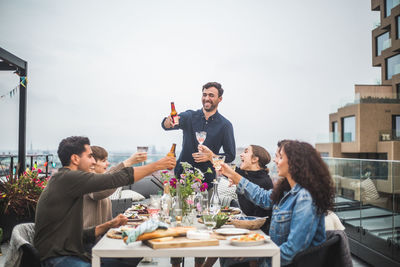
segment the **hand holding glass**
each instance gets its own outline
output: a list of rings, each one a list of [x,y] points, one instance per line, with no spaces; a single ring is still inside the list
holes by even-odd
[[[137,146],[137,152],[142,153],[147,153],[148,151],[148,146]],[[143,165],[146,163],[144,162],[143,161],[141,165]],[[147,154],[146,157],[147,159]]]
[[[221,155],[214,155],[212,159],[213,166],[218,172],[221,168],[221,164],[224,163],[225,159],[225,156]]]

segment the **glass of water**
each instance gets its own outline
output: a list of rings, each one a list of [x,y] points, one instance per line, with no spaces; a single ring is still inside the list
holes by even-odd
[[[211,232],[214,227],[216,226],[216,223],[214,219],[214,215],[210,214],[206,214],[202,217],[205,227],[206,225],[207,230]]]

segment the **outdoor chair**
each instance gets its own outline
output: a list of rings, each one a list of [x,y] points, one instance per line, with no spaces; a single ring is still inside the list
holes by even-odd
[[[10,242],[9,249],[6,256],[5,263],[5,267],[12,266],[18,266],[23,267],[28,266],[35,267],[40,266],[40,259],[38,251],[33,247],[34,229],[35,226],[34,223],[23,223],[15,226],[12,232]]]
[[[330,267],[341,266],[337,264],[340,260],[339,253],[340,255],[340,244],[341,236],[338,234],[334,234],[322,244],[318,246],[309,248],[297,254],[294,258],[291,264],[287,266],[294,267],[306,267],[313,266],[317,267],[320,266],[326,267]]]

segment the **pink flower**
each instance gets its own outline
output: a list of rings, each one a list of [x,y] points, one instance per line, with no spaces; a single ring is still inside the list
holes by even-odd
[[[203,192],[207,190],[208,189],[208,185],[205,181],[200,187],[200,191]]]
[[[41,169],[38,169],[38,172],[39,174],[43,172],[42,171]]]
[[[189,199],[186,199],[187,204],[192,205],[194,204],[194,201],[193,200],[188,198]]]
[[[176,178],[172,178],[170,181],[170,185],[174,188],[176,188],[177,180]]]

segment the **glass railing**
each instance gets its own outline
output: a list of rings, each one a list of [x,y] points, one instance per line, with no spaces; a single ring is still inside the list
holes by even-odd
[[[59,157],[55,157],[51,154],[37,154],[35,155],[26,155],[25,162],[26,160],[26,168],[33,169],[39,169],[42,171],[42,175],[46,176],[50,176],[55,170],[57,168],[60,166],[57,162]],[[0,155],[0,178],[11,174],[15,174],[17,172],[18,156],[10,154],[8,155]]]
[[[330,132],[329,135],[329,142],[332,143],[340,143],[341,141],[341,136],[339,132]]]
[[[376,92],[365,93],[365,94],[356,93],[353,99],[349,98],[342,99],[337,107],[342,108],[348,106],[356,105],[362,103],[368,104],[369,103],[384,103],[388,104],[393,103],[397,104],[400,103],[400,99],[396,93],[388,92],[380,92],[376,91]]]
[[[335,201],[335,212],[338,216],[346,228],[345,230],[349,237],[380,253],[395,260],[399,255],[398,251],[392,248],[399,247],[400,231],[400,161],[374,160],[348,159],[334,158],[323,158],[328,166],[334,182],[336,194]]]

